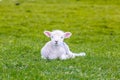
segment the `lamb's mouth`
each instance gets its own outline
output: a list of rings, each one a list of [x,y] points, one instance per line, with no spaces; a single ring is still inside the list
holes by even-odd
[[[60,44],[56,43],[54,45],[58,46]]]
[[[55,43],[55,45],[58,45],[58,43]]]

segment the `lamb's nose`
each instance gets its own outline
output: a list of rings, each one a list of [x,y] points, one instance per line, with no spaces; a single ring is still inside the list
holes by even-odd
[[[59,41],[55,41],[56,45],[58,42]]]

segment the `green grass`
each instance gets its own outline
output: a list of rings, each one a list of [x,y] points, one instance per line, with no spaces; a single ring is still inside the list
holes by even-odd
[[[18,0],[20,1],[14,0],[2,0],[0,3],[0,80],[119,80],[120,78],[120,0],[63,0]],[[86,52],[87,56],[85,57],[78,57],[74,59],[64,60],[66,61],[54,60],[50,61],[41,59],[40,55],[40,51],[46,42],[50,40],[50,39],[46,37],[43,33],[44,30],[54,30],[56,29],[60,29],[64,31],[69,31],[73,33],[72,38],[65,40],[70,47],[73,52]],[[20,2],[20,5],[15,5],[16,2]]]

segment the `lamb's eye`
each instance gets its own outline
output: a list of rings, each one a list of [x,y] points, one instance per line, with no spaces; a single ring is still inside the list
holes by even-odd
[[[53,36],[50,37],[53,38]]]
[[[61,38],[63,39],[63,35]]]

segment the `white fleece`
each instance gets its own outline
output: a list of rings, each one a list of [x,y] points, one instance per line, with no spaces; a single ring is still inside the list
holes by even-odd
[[[41,57],[44,59],[59,59],[63,60],[76,57],[77,56],[84,56],[87,54],[83,53],[78,53],[80,54],[73,53],[71,52],[68,46],[64,41],[63,43],[64,39],[64,38],[68,38],[72,35],[71,34],[70,32],[65,32],[58,30],[56,30],[52,32],[48,31],[45,31],[44,34],[52,39],[50,40],[52,41],[47,42],[43,48],[41,50]]]

